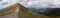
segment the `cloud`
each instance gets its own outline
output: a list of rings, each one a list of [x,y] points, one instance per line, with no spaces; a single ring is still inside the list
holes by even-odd
[[[37,0],[32,1],[34,0],[32,0],[27,3],[28,7],[32,5],[36,5],[40,7],[45,7],[43,8],[47,7],[56,8],[60,8],[60,0],[39,0],[41,1]],[[50,4],[52,5],[49,5]],[[53,7],[53,5],[54,5],[54,6]]]
[[[37,7],[45,7],[43,8],[48,7],[53,7],[51,8],[55,7],[53,8],[57,7],[55,8],[60,7],[60,0],[3,0],[1,1],[5,2],[9,4],[4,6],[7,6],[12,5],[19,2],[21,4],[25,6],[25,7],[29,7],[37,5],[35,6]],[[48,4],[53,4],[51,5],[50,5]],[[51,6],[53,5],[54,5],[55,6]],[[1,4],[0,3],[0,5],[1,5]]]
[[[1,0],[0,3],[0,8],[5,8],[18,2],[18,0]]]

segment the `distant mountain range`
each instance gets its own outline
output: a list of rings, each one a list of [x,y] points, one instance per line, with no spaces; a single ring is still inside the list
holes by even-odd
[[[35,11],[35,13],[39,14],[48,13],[44,11],[48,11],[54,8],[37,8],[39,9],[32,7],[31,7],[28,9]]]

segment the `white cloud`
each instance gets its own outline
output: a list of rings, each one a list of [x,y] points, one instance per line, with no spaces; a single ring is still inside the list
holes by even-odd
[[[36,5],[40,7],[51,7],[47,5],[51,4],[54,5],[56,6],[50,6],[53,8],[60,8],[60,6],[57,5],[60,5],[60,0],[46,0],[36,1],[38,0],[34,1],[30,0],[32,1],[28,2],[29,7],[31,5]]]
[[[0,2],[0,6],[2,6],[2,8],[5,8],[18,2],[18,0],[3,0]],[[8,5],[5,4],[4,6],[2,3],[7,3]]]
[[[29,7],[33,5],[35,5],[41,7],[51,7],[47,5],[49,4],[56,5],[56,6],[51,6],[53,7],[57,7],[59,4],[60,6],[60,0],[3,0],[4,2],[8,2],[9,5],[14,4],[18,2],[21,2],[19,3],[25,6],[25,7]],[[7,5],[6,4],[6,6],[7,6]]]

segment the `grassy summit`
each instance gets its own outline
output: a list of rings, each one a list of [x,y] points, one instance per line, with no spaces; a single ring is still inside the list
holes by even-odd
[[[17,4],[19,7],[18,18],[55,18],[57,17],[52,17],[41,15],[42,14],[39,15],[35,13],[33,12],[35,11],[30,10],[27,8],[26,8],[22,5],[18,3]]]
[[[9,8],[8,6],[5,11],[1,12],[0,11],[0,15],[3,15],[8,14],[12,12],[16,12],[15,11],[18,7],[19,11],[18,14],[18,18],[60,18],[60,17],[54,17],[44,16],[44,14],[37,15],[39,14],[34,13],[34,11],[30,10],[27,8],[26,8],[22,5],[18,3],[17,3],[13,5],[12,4]]]

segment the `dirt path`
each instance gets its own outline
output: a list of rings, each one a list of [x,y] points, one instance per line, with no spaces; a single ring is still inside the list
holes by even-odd
[[[16,12],[6,15],[2,16],[0,16],[0,18],[18,18],[17,13],[18,9]]]
[[[0,18],[17,18],[17,16],[16,12],[14,13],[12,13],[4,16],[0,16]]]

